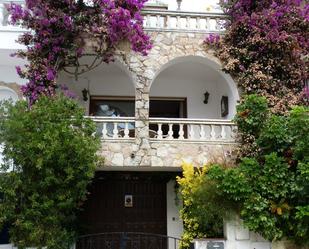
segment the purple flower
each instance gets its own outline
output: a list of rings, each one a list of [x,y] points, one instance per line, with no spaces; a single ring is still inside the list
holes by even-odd
[[[220,39],[220,35],[216,34],[210,34],[210,35],[206,37],[205,42],[206,44],[211,45],[215,45],[219,43],[221,38]]]
[[[47,80],[52,81],[55,79],[55,71],[52,69],[48,68],[47,71],[47,76],[46,74]]]
[[[305,86],[303,90],[303,95],[305,99],[309,100],[309,86]]]
[[[23,74],[20,66],[16,66],[15,69],[16,67],[16,71],[19,76],[22,76]]]
[[[12,18],[12,23],[18,22],[26,29],[31,31],[23,34],[18,41],[25,46],[28,50],[16,52],[16,56],[25,59],[29,62],[22,71],[18,66],[16,69],[19,75],[27,79],[28,83],[22,89],[23,94],[28,97],[31,104],[35,102],[40,95],[44,95],[51,96],[55,94],[57,72],[55,68],[62,70],[69,57],[70,63],[74,64],[74,59],[81,57],[83,53],[85,44],[84,34],[90,39],[98,39],[106,42],[107,48],[98,46],[93,48],[102,58],[107,63],[113,61],[115,48],[121,41],[127,41],[131,43],[131,49],[144,55],[151,49],[152,45],[150,38],[143,30],[143,19],[141,15],[141,10],[147,0],[93,0],[93,7],[89,8],[80,8],[79,1],[65,0],[25,0],[25,7],[15,4],[11,4],[8,8]],[[59,61],[62,62],[59,69]],[[68,96],[73,96],[70,92]]]

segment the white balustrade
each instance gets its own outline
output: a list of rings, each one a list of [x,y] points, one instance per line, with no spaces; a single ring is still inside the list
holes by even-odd
[[[135,118],[133,117],[87,117],[91,119],[96,123],[97,127],[97,135],[99,135],[102,140],[127,140],[134,139],[135,137]]]
[[[162,141],[172,140],[175,141],[179,140],[182,141],[203,142],[226,143],[235,143],[235,139],[236,125],[232,121],[226,120],[216,120],[194,119],[177,119],[155,118],[150,118],[149,122],[150,124],[150,128],[151,140]]]
[[[172,141],[195,142],[229,143],[236,143],[235,139],[237,128],[235,124],[230,120],[198,119],[180,119],[158,118],[149,118],[149,137],[151,141]],[[101,138],[103,140],[131,140],[135,138],[136,131],[135,130],[135,117],[95,117],[91,116],[87,118],[91,118],[97,125],[97,133]]]
[[[159,31],[190,32],[213,33],[220,33],[224,31],[224,23],[227,19],[227,16],[221,13],[189,12],[180,11],[158,10],[150,10],[144,9],[142,13],[144,17],[144,26],[145,30],[150,31]],[[24,0],[0,0],[0,29],[2,30],[17,31],[22,29],[17,26],[13,26],[9,24],[9,14],[6,8],[7,5],[14,3],[24,5]]]
[[[189,12],[180,11],[158,10],[146,10],[141,11],[145,19],[144,24],[145,30],[150,31],[169,31],[188,32],[211,33],[220,33],[225,32],[224,25],[227,20],[227,15],[221,13]]]

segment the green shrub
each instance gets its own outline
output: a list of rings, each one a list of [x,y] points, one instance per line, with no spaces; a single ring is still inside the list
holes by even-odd
[[[250,95],[244,97],[242,103],[237,106],[237,115],[234,120],[236,123],[240,132],[244,132],[253,136],[257,137],[264,125],[269,112],[266,98],[254,94]]]
[[[265,126],[257,140],[257,143],[263,154],[268,154],[275,151],[281,154],[289,148],[291,144],[291,138],[287,123],[288,121],[286,117],[273,115],[270,118],[265,121]]]
[[[217,165],[209,166],[203,170],[203,174],[188,176],[184,173],[184,181],[179,183],[183,189],[188,189],[188,193],[182,195],[186,205],[186,200],[190,199],[189,205],[183,210],[185,219],[188,217],[197,224],[191,238],[198,236],[206,224],[210,224],[216,217],[227,218],[226,210],[238,213],[243,220],[245,225],[251,230],[260,234],[265,238],[271,241],[275,240],[288,239],[300,244],[309,244],[309,107],[295,107],[285,117],[273,114],[267,114],[263,99],[256,96],[249,96],[239,109],[240,113],[236,119],[241,125],[241,132],[253,134],[258,148],[255,156],[241,158],[239,165],[235,167],[229,167]],[[253,108],[253,103],[258,103],[258,111],[249,111],[247,116],[251,121],[246,121],[241,113],[249,107]],[[185,227],[186,233],[190,234],[191,227]],[[189,183],[190,181],[194,186],[193,188]]]
[[[6,103],[0,108],[0,143],[4,144],[4,155],[5,161],[1,168],[3,172],[0,184],[4,197],[0,205],[0,224],[11,224],[10,231],[11,241],[20,248],[28,247],[67,248],[74,242],[76,214],[86,197],[88,185],[93,177],[97,160],[96,153],[99,147],[99,140],[93,136],[96,127],[91,120],[84,118],[84,111],[75,101],[62,96],[55,96],[51,98],[42,97],[29,109],[26,101],[20,101],[13,105]],[[13,171],[6,172],[13,165]]]

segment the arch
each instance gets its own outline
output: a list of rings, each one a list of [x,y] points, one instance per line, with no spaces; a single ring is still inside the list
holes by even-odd
[[[0,101],[11,99],[14,102],[16,102],[19,98],[18,94],[15,91],[8,87],[2,86],[0,86]]]
[[[187,64],[189,69],[192,64],[197,66],[201,65],[207,69],[208,75],[204,75],[205,79],[208,79],[210,74],[216,75],[218,79],[218,83],[212,83],[213,85],[217,84],[221,86],[221,88],[225,88],[224,92],[228,92],[229,100],[230,112],[227,118],[232,118],[236,113],[236,105],[239,99],[239,94],[236,83],[235,83],[230,75],[226,74],[221,70],[221,66],[220,62],[216,59],[212,58],[205,53],[205,56],[197,55],[193,55],[177,56],[166,63],[162,65],[158,68],[154,74],[154,76],[150,82],[150,95],[152,90],[154,86],[153,85],[158,78],[165,72],[172,69],[178,67],[176,66]],[[185,69],[182,65],[183,70],[179,72],[182,74]],[[177,83],[174,83],[175,88],[177,88]],[[221,94],[220,98],[226,94],[220,93]],[[217,114],[220,110],[216,110]],[[215,118],[219,118],[218,114]],[[201,69],[200,72],[205,73],[201,71]],[[192,76],[195,77],[195,75]],[[219,96],[216,97],[219,98]]]
[[[161,66],[155,73],[153,78],[150,82],[150,88],[155,80],[159,74],[169,67],[173,65],[175,65],[182,62],[189,61],[200,63],[205,65],[206,66],[210,67],[220,74],[225,80],[229,87],[232,92],[235,99],[239,100],[240,97],[239,94],[236,83],[234,81],[231,76],[227,74],[222,71],[222,66],[219,62],[209,58],[209,56],[207,56],[206,52],[204,56],[196,55],[177,56]]]
[[[116,57],[115,62],[114,60],[114,65],[116,66],[130,78],[131,83],[132,83],[134,88],[136,87],[136,83],[135,78],[132,71],[128,68],[127,64],[123,61],[121,57]]]

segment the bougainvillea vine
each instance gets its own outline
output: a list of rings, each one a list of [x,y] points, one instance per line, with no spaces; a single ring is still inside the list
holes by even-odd
[[[96,41],[90,43],[91,51],[100,57],[104,62],[108,62],[112,61],[117,45],[124,41],[129,42],[133,51],[146,55],[151,48],[151,44],[150,37],[143,32],[143,20],[140,12],[146,0],[41,0],[26,0],[24,7],[14,3],[8,6],[8,10],[10,11],[12,24],[19,24],[29,31],[20,36],[19,42],[26,46],[26,50],[17,52],[16,56],[27,60],[28,64],[23,68],[17,67],[17,73],[23,78],[27,79],[27,84],[22,87],[22,91],[25,96],[29,98],[30,104],[36,101],[41,94],[49,96],[54,95],[57,87],[56,80],[58,72],[69,66],[72,67],[77,66],[79,58],[89,52],[89,41]]]
[[[216,54],[223,62],[225,71],[230,74],[235,78],[245,94],[257,93],[266,96],[274,113],[285,113],[292,106],[296,104],[307,103],[304,98],[305,94],[304,88],[306,80],[309,78],[309,6],[308,2],[300,0],[263,0],[259,1],[249,0],[221,0],[221,4],[225,12],[230,16],[230,20],[227,25],[227,31],[220,41],[211,37],[207,37],[205,41],[208,47],[215,47]]]

